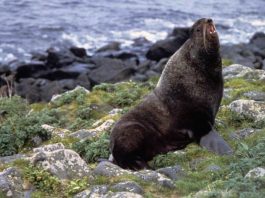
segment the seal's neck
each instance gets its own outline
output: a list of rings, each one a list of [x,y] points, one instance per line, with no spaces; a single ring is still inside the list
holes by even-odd
[[[196,75],[196,74],[204,76],[206,78],[213,79],[213,81],[218,80],[222,78],[222,68],[221,59],[219,51],[219,47],[207,53],[203,48],[198,47],[191,45],[193,44],[192,40],[188,39],[184,44],[169,60],[164,69],[157,85],[155,89],[165,92],[168,90],[173,90],[174,87],[180,83],[180,79],[188,79],[189,75]]]
[[[186,52],[186,58],[190,60],[191,63],[190,66],[196,68],[194,69],[204,70],[208,72],[222,71],[221,70],[221,59],[220,54],[219,43],[213,43],[212,47],[206,50],[204,46],[194,46],[194,44],[191,40],[187,43],[188,45],[189,51]]]

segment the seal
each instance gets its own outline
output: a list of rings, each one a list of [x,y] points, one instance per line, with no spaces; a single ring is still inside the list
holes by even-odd
[[[214,128],[215,117],[219,108],[223,93],[223,83],[221,59],[219,49],[220,47],[218,35],[212,19],[203,18],[195,22],[190,31],[190,37],[174,55],[168,61],[162,73],[156,88],[148,95],[144,98],[142,102],[122,117],[115,125],[111,133],[110,149],[113,156],[113,162],[123,168],[128,169],[136,170],[144,168],[149,168],[148,163],[155,155],[185,148],[190,143],[195,142],[207,149],[220,155],[228,154],[232,154],[232,150],[226,142],[218,134]]]

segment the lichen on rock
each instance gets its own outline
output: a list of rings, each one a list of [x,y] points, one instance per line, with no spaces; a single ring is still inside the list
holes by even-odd
[[[23,197],[23,181],[21,173],[15,168],[10,168],[6,169],[2,172],[0,172],[0,197],[2,192],[6,197],[18,198]]]
[[[75,179],[84,177],[90,175],[90,170],[87,165],[85,161],[74,151],[69,149],[64,149],[64,147],[60,144],[56,144],[54,145],[48,145],[41,148],[35,149],[35,153],[30,159],[32,164],[39,166],[48,171],[52,174],[56,176],[61,179]]]
[[[265,102],[250,100],[244,100],[240,99],[242,100],[237,100],[232,102],[229,106],[229,109],[243,116],[249,117],[254,119],[256,121],[261,121],[265,119]]]

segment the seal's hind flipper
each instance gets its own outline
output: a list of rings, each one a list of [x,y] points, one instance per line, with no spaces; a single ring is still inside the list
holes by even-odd
[[[233,154],[233,150],[231,148],[227,143],[216,131],[212,130],[207,135],[203,136],[200,140],[200,145],[208,150],[220,155],[229,155]]]

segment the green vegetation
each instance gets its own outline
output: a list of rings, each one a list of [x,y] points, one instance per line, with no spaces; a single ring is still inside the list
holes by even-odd
[[[62,189],[62,185],[60,181],[57,177],[53,176],[48,172],[42,169],[29,164],[26,168],[25,166],[23,173],[24,173],[24,179],[31,184],[38,190],[40,190],[47,193],[54,193],[54,192],[59,194],[60,193]]]
[[[253,179],[244,177],[249,170],[258,167],[264,167],[265,161],[265,122],[256,123],[253,119],[237,115],[226,108],[221,107],[217,115],[215,128],[229,143],[235,151],[234,156],[218,156],[203,149],[196,144],[192,144],[182,151],[172,152],[157,156],[150,162],[150,166],[156,169],[168,166],[180,165],[186,174],[180,179],[174,182],[176,189],[168,189],[160,187],[151,182],[145,182],[136,177],[127,175],[112,177],[94,176],[96,177],[69,181],[62,181],[40,168],[30,165],[28,161],[18,160],[10,164],[0,165],[0,171],[8,167],[15,166],[22,170],[23,178],[26,183],[33,184],[36,190],[31,197],[71,197],[75,194],[94,185],[111,185],[121,181],[134,180],[143,187],[145,192],[144,197],[192,197],[200,191],[199,197],[265,197],[265,177]],[[96,162],[101,158],[106,159],[109,155],[109,139],[110,131],[104,131],[95,137],[82,141],[76,138],[64,137],[53,135],[41,128],[41,124],[48,124],[57,127],[67,129],[71,132],[81,129],[87,129],[92,128],[92,124],[99,119],[105,120],[110,118],[117,120],[121,115],[109,116],[108,112],[114,108],[123,108],[122,114],[126,112],[141,101],[144,96],[155,87],[157,77],[145,83],[128,82],[113,84],[102,84],[97,86],[89,93],[82,89],[78,89],[73,92],[63,94],[49,104],[34,104],[30,105],[24,100],[18,97],[8,98],[0,98],[0,156],[10,155],[19,152],[30,152],[35,145],[31,138],[38,136],[43,140],[43,144],[48,144],[61,142],[68,148],[74,149],[88,163],[90,167],[94,167]],[[221,105],[227,105],[234,100],[245,98],[244,93],[250,91],[265,91],[264,83],[257,81],[248,81],[241,78],[225,81],[225,88],[231,88],[230,97],[223,100]],[[238,140],[230,138],[231,133],[244,128],[253,128],[262,130],[242,140]],[[214,171],[207,169],[211,165],[219,166],[220,170]],[[223,64],[228,60],[223,60]]]
[[[225,67],[229,66],[229,65],[233,64],[233,61],[232,60],[223,58],[222,61],[222,66]]]
[[[0,123],[0,156],[5,156],[14,154],[21,150],[25,145],[32,146],[31,140],[33,137],[38,136],[43,140],[46,140],[50,138],[50,134],[45,130],[41,128],[41,125],[45,123],[48,124],[53,123],[56,117],[53,110],[48,112],[44,111],[40,112],[30,112],[29,106],[25,101],[18,97],[14,97],[10,99],[8,98],[1,98],[0,103],[0,109],[3,109],[3,112],[1,116]]]
[[[109,134],[106,132],[105,132],[98,138],[93,138],[82,142],[78,142],[73,145],[73,149],[78,153],[79,153],[82,158],[85,159],[86,162],[91,163],[97,162],[98,159],[108,159],[109,155],[110,155],[109,146]]]
[[[265,87],[264,82],[258,81],[248,81],[242,78],[234,78],[236,79],[231,79],[225,82],[225,88],[229,88],[231,89],[231,93],[229,98],[225,99],[223,99],[222,104],[228,105],[226,104],[228,104],[234,100],[239,99],[246,99],[246,98],[243,94],[249,91],[260,91],[265,92]]]
[[[138,103],[143,96],[155,85],[152,82],[143,84],[128,82],[124,83],[119,83],[114,85],[110,84],[104,84],[94,87],[94,91],[91,93],[87,93],[84,89],[80,88],[75,91],[63,94],[49,104],[36,104],[30,105],[24,100],[17,96],[10,98],[0,98],[0,125],[0,156],[7,156],[17,153],[26,147],[29,148],[33,146],[32,138],[39,136],[44,141],[51,139],[51,134],[41,127],[42,124],[49,124],[54,126],[68,129],[72,131],[90,127],[97,120],[105,116],[108,112],[114,108],[118,108],[125,107],[129,108]],[[67,142],[69,140],[62,140]],[[75,140],[71,141],[72,144]]]

